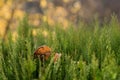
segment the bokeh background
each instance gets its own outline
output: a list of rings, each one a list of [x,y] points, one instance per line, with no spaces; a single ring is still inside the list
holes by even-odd
[[[42,24],[40,23],[47,22],[49,26],[50,25],[54,25],[57,23],[61,24],[62,25],[61,27],[65,28],[69,26],[69,24],[74,24],[76,27],[80,22],[81,20],[86,22],[88,23],[92,21],[97,15],[97,17],[101,23],[103,22],[105,18],[109,21],[109,18],[110,20],[112,14],[115,14],[120,20],[120,1],[118,0],[0,0],[0,37],[4,37],[7,33],[8,30],[11,30],[15,35],[16,29],[20,21],[23,17],[27,14],[29,18],[29,23],[34,26],[37,27],[38,27]]]

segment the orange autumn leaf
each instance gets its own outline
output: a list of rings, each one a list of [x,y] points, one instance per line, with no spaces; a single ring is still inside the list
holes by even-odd
[[[39,58],[43,61],[44,60],[46,60],[50,57],[51,53],[51,48],[49,48],[49,47],[45,45],[40,47],[36,50],[35,50],[34,54],[34,58]]]

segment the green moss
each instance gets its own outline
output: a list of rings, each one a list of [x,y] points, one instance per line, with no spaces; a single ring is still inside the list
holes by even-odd
[[[110,22],[108,23],[104,23],[101,25],[98,20],[90,24],[80,23],[77,28],[70,24],[69,28],[65,29],[62,28],[61,25],[57,24],[56,26],[52,27],[50,26],[46,23],[41,24],[40,27],[36,31],[37,35],[35,36],[32,35],[32,28],[33,28],[28,22],[27,16],[21,21],[19,26],[18,29],[18,36],[16,39],[16,41],[12,41],[11,34],[9,34],[7,42],[1,43],[0,50],[0,80],[7,80],[5,79],[12,80],[30,80],[34,79],[45,80],[119,80],[120,78],[120,48],[120,27],[117,18],[113,16]],[[52,55],[53,57],[53,53],[57,52],[62,54],[62,56],[58,62],[57,63],[53,63],[53,58],[50,58],[48,62],[43,64],[45,65],[41,67],[41,62],[38,60],[33,60],[33,54],[35,49],[42,45],[47,45],[51,47],[52,49]],[[47,31],[47,36],[44,36],[43,31]]]

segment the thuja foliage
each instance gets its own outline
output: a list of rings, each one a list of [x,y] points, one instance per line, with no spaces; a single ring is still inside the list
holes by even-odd
[[[12,40],[12,33],[10,32],[9,31],[8,38],[6,41],[0,43],[1,44],[0,49],[0,80],[35,80],[33,79],[42,80],[120,80],[120,29],[120,25],[116,17],[113,16],[110,22],[106,23],[100,24],[98,20],[96,20],[90,24],[86,24],[82,22],[76,27],[72,25],[65,29],[63,29],[61,25],[50,26],[46,23],[42,23],[36,30],[36,35],[32,34],[34,27],[29,24],[28,22],[28,18],[26,17],[21,21],[18,27],[17,34],[18,34],[15,41]],[[49,60],[43,63],[38,59],[33,60],[33,54],[36,48],[42,45],[46,45],[52,48],[52,54]],[[55,52],[60,53],[62,54],[61,58],[55,63],[53,61],[53,56]]]

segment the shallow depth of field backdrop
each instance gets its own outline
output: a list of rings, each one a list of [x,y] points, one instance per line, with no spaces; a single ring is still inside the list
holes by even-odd
[[[120,80],[120,5],[120,1],[116,0],[103,0],[105,1],[97,0],[0,0],[0,80]],[[49,46],[52,50],[51,56],[47,61],[43,63],[38,59],[33,59],[33,55],[35,50],[41,45],[45,45]],[[53,57],[56,52],[62,54],[59,60],[54,64]]]

